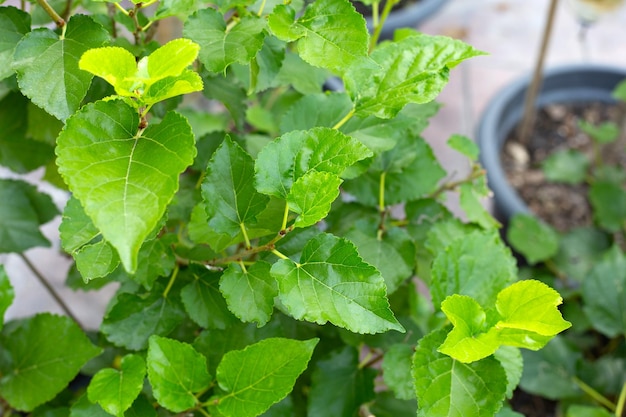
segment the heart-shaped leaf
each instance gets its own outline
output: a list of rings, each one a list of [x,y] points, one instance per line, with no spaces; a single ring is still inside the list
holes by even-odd
[[[115,247],[126,270],[132,273],[137,269],[137,258],[140,247],[159,222],[178,187],[178,176],[192,163],[196,153],[193,134],[185,118],[175,113],[168,113],[159,124],[151,125],[145,130],[139,128],[139,118],[135,110],[121,101],[102,101],[86,105],[84,109],[69,119],[57,142],[57,161],[59,171],[82,206],[107,241]]]
[[[13,68],[17,73],[20,90],[36,104],[60,120],[65,120],[77,110],[91,83],[92,75],[79,69],[78,63],[81,55],[91,48],[98,48],[108,40],[108,32],[101,26],[85,15],[73,15],[68,22],[65,35],[62,39],[52,30],[44,28],[37,29],[27,34],[17,45],[14,54]]]

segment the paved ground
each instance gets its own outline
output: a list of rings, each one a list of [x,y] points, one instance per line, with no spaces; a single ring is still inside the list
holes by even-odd
[[[445,142],[452,133],[460,133],[472,137],[482,110],[492,95],[509,81],[530,71],[538,50],[549,0],[449,0],[446,6],[435,16],[419,29],[426,33],[446,35],[462,39],[491,55],[473,59],[453,70],[450,82],[438,100],[445,105],[424,134],[451,175],[462,175],[468,168],[455,152],[447,150]],[[626,9],[607,16],[590,29],[587,38],[587,53],[583,53],[578,37],[579,27],[565,0],[561,0],[546,62],[547,66],[588,61],[592,62],[626,66]],[[105,305],[113,289],[110,287],[99,293],[75,293],[62,287],[69,262],[55,250],[33,249],[26,254],[40,271],[45,274],[87,326],[94,328],[99,325]],[[18,257],[11,255],[0,255],[0,263],[4,263],[15,287],[17,302],[7,311],[7,319],[31,314],[36,311],[61,311]],[[54,241],[57,235],[58,220],[45,227],[45,233]],[[57,191],[54,196],[61,206],[65,196]],[[36,180],[36,175],[30,178]]]

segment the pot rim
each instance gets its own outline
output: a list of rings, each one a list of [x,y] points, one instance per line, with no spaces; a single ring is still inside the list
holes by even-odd
[[[494,195],[494,209],[496,217],[505,222],[516,213],[530,213],[530,209],[508,181],[500,160],[500,151],[509,132],[522,118],[524,97],[532,76],[529,72],[507,84],[493,95],[482,114],[477,130],[476,139],[480,149],[480,163],[486,169],[488,185]],[[570,102],[593,101],[615,102],[610,93],[619,81],[626,79],[626,68],[612,65],[583,63],[559,65],[544,70],[542,87],[537,97],[536,108],[558,102]],[[585,78],[593,82],[581,83]]]

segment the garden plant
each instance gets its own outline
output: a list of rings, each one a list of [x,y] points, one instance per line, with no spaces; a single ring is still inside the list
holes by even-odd
[[[290,1],[258,0],[109,2],[41,0],[0,6],[0,164],[18,174],[44,171],[43,180],[69,192],[66,206],[59,210],[48,196],[24,179],[0,179],[0,252],[20,254],[32,247],[50,245],[39,227],[60,215],[60,245],[74,260],[67,282],[73,289],[90,290],[116,281],[119,288],[107,307],[100,329],[82,329],[80,314],[65,316],[43,313],[3,323],[0,335],[0,413],[6,416],[276,416],[516,416],[507,404],[519,382],[523,367],[521,350],[538,350],[570,325],[558,311],[562,296],[540,280],[519,279],[515,259],[499,237],[499,224],[484,210],[480,200],[489,194],[475,144],[463,136],[452,136],[447,144],[466,156],[471,169],[464,179],[447,175],[420,134],[438,107],[434,102],[456,64],[484,53],[458,40],[400,29],[393,40],[378,43],[348,0]],[[7,272],[0,266],[0,314],[17,302]],[[182,22],[182,34],[174,39],[159,38],[163,20]],[[443,203],[452,192],[458,194],[464,218],[456,218]],[[346,91],[325,91],[326,80],[340,78]]]
[[[524,258],[527,265],[522,272],[557,288],[564,298],[563,311],[566,318],[572,323],[572,327],[552,340],[541,352],[524,352],[524,373],[520,386],[526,391],[559,402],[562,415],[574,416],[622,417],[626,409],[626,258],[625,254],[626,204],[624,152],[623,113],[621,122],[607,122],[592,124],[581,119],[578,123],[580,130],[589,137],[592,146],[590,152],[567,148],[554,152],[543,163],[544,176],[551,182],[584,187],[593,215],[592,223],[561,231],[534,215],[518,214],[512,218],[507,234],[509,242]],[[622,82],[614,92],[615,98],[626,104],[626,82]]]

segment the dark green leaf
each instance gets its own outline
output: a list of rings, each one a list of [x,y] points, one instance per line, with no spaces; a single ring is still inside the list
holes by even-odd
[[[3,353],[0,357],[0,373],[3,377],[0,381],[0,390],[4,399],[16,410],[31,411],[39,405],[54,398],[72,380],[87,361],[100,353],[100,349],[93,346],[87,337],[73,321],[66,317],[43,313],[18,322],[5,327],[0,337]]]
[[[7,275],[3,265],[0,265],[0,331],[2,330],[4,321],[4,315],[8,308],[13,302],[15,295],[14,290],[9,279],[8,275]]]
[[[199,59],[209,70],[215,73],[224,72],[228,66],[234,63],[248,63],[257,53],[263,45],[265,35],[264,31],[266,24],[265,19],[250,15],[244,17],[235,24],[228,27],[222,14],[213,8],[205,8],[197,12],[187,20],[183,32],[185,36],[197,42],[201,47]]]
[[[139,118],[134,109],[120,101],[103,101],[86,105],[81,111],[70,118],[58,138],[57,159],[59,170],[72,191],[103,236],[117,251],[126,270],[132,273],[136,271],[138,254],[140,247],[162,218],[166,208],[178,188],[178,176],[192,163],[196,153],[193,134],[186,120],[176,113],[168,113],[160,123],[151,125],[139,134]]]
[[[122,357],[119,370],[111,368],[102,369],[95,374],[88,387],[87,391],[89,400],[100,405],[104,410],[113,415],[119,417],[124,417],[124,412],[129,409],[143,388],[143,384],[146,372],[146,366],[143,358],[138,355],[131,354]]]
[[[15,47],[25,34],[30,31],[31,19],[29,14],[14,7],[9,6],[0,8],[0,60],[3,64],[0,70],[0,80],[7,78],[13,74],[13,70],[11,64]]]
[[[186,272],[194,280],[182,289],[181,294],[185,309],[191,318],[202,327],[209,328],[225,329],[231,324],[237,321],[227,308],[226,302],[219,289],[220,275],[219,273],[209,271],[205,268],[193,266]]]
[[[346,240],[327,234],[320,234],[306,244],[302,252],[300,263],[296,263],[289,259],[281,260],[273,265],[271,272],[278,282],[280,300],[294,318],[323,324],[329,321],[336,325],[358,333],[377,333],[389,330],[404,331],[389,308],[384,280],[376,269],[362,260],[353,244]]]
[[[255,326],[238,322],[224,330],[214,329],[203,330],[193,343],[194,348],[201,353],[207,358],[207,368],[210,374],[214,375],[223,356],[229,351],[242,349],[256,341],[254,332]]]
[[[312,383],[308,408],[308,417],[341,416],[352,416],[357,414],[360,405],[368,402],[374,398],[374,379],[376,375],[376,370],[369,368],[359,368],[358,353],[355,348],[346,346],[342,349],[332,352],[318,362],[312,376]]]
[[[443,329],[432,333],[420,340],[413,359],[413,374],[419,406],[418,417],[424,417],[461,416],[466,417],[480,417],[494,415],[501,407],[505,397],[506,379],[505,371],[497,360],[492,357],[488,357],[476,362],[464,364],[438,352],[438,347],[443,341],[447,331]]]
[[[603,228],[611,232],[616,232],[623,229],[626,225],[626,193],[621,184],[613,182],[602,181],[598,181],[591,184],[589,191],[589,199],[593,209],[595,221]]]
[[[70,410],[69,417],[109,417],[112,416],[101,408],[98,404],[90,402],[86,393],[85,393],[72,405]]]
[[[148,377],[155,397],[160,405],[174,412],[182,412],[197,405],[199,400],[193,394],[201,391],[207,387],[211,381],[211,376],[207,373],[206,359],[190,345],[174,340],[154,335],[150,337],[146,361],[148,370]]]
[[[576,150],[569,149],[552,153],[543,163],[543,171],[546,177],[550,181],[572,184],[578,184],[584,181],[587,174],[587,168],[589,165],[589,160],[584,154]]]
[[[582,292],[585,312],[593,323],[594,327],[604,334],[611,338],[621,335],[626,335],[626,258],[619,247],[615,246],[601,259],[596,263],[583,281]]]
[[[40,233],[39,226],[51,220],[59,212],[49,195],[37,192],[37,188],[21,180],[0,179],[0,201],[4,202],[0,206],[0,253],[7,252],[21,252],[32,247],[50,245],[49,241]]]
[[[395,344],[385,354],[382,365],[383,375],[385,384],[393,390],[397,398],[405,400],[409,400],[415,398],[415,388],[413,379],[411,373],[412,359],[414,352],[414,347],[407,344]]]
[[[227,417],[254,417],[266,411],[271,405],[280,401],[292,390],[297,378],[306,368],[319,339],[313,339],[302,341],[278,338],[269,338],[249,346],[242,350],[228,352],[223,358],[217,369],[217,379],[220,386],[226,393],[218,398],[218,410]]]
[[[498,360],[505,371],[507,379],[507,384],[506,397],[510,399],[513,395],[514,390],[516,389],[521,379],[523,368],[523,359],[519,348],[508,346],[502,346],[494,353],[494,357]]]
[[[166,336],[183,321],[185,315],[177,295],[170,292],[166,299],[158,290],[154,290],[148,297],[142,297],[136,294],[124,293],[119,294],[114,303],[103,319],[101,330],[111,342],[118,346],[122,346],[130,350],[142,350],[148,346],[148,339],[152,334]]]
[[[538,262],[547,260],[558,254],[559,244],[559,237],[556,231],[550,226],[533,215],[523,214],[518,214],[513,217],[507,230],[507,239],[515,250],[523,254],[527,261],[532,265]]]
[[[215,232],[227,234],[231,237],[236,237],[245,227],[256,224],[256,216],[262,212],[268,204],[269,198],[257,192],[254,185],[254,160],[238,145],[227,136],[222,144],[215,152],[208,166],[206,176],[202,186],[203,197],[206,203],[209,225]]]
[[[582,282],[593,265],[600,260],[601,256],[610,246],[609,236],[596,228],[577,228],[561,236],[559,251],[554,260],[557,268],[565,273],[568,277],[577,281]]]
[[[78,108],[88,89],[92,79],[92,75],[79,69],[78,64],[80,56],[89,49],[101,46],[108,40],[108,33],[104,28],[85,15],[73,15],[68,22],[65,35],[62,39],[52,30],[43,28],[37,29],[27,34],[18,44],[15,49],[13,67],[17,74],[21,91],[36,104],[59,119],[64,120],[71,116]]]
[[[274,298],[279,294],[276,282],[270,273],[271,265],[263,261],[257,261],[245,270],[239,265],[232,262],[220,278],[220,289],[226,300],[229,310],[244,322],[256,322],[260,328],[270,320],[274,307]]]
[[[351,110],[352,106],[350,98],[344,93],[337,93],[327,94],[320,93],[306,95],[294,103],[294,105],[286,112],[281,121],[280,126],[280,130],[283,134],[293,130],[305,130],[320,126],[327,127],[333,127],[345,115]]]

